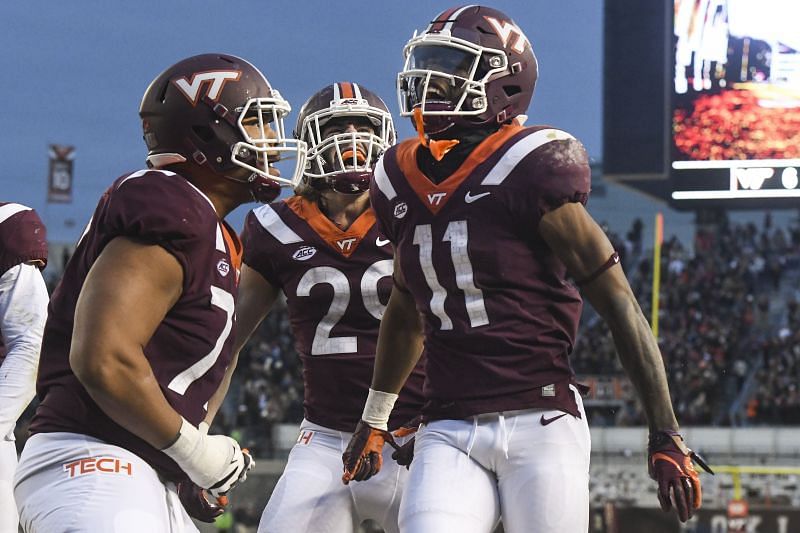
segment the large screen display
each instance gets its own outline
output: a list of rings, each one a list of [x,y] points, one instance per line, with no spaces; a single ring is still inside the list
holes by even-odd
[[[672,198],[673,202],[760,198],[800,198],[800,6],[800,0],[674,0],[673,36],[674,72],[672,87],[672,133],[671,162]]]

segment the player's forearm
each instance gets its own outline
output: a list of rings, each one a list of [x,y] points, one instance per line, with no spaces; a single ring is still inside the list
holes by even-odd
[[[394,393],[399,392],[418,361],[420,357],[422,348],[422,327],[420,317],[416,309],[413,299],[409,293],[398,290],[393,290],[381,323],[378,341],[378,345],[371,389]]]
[[[238,353],[236,353],[228,367],[226,369],[225,374],[221,383],[217,390],[209,400],[207,406],[207,413],[204,421],[210,426],[225,398],[231,382],[233,373],[234,372],[238,362]]]
[[[172,443],[181,428],[181,417],[168,403],[143,353],[139,349],[137,354],[135,348],[116,348],[118,349],[105,351],[103,358],[88,356],[81,357],[81,361],[91,361],[95,363],[75,365],[72,358],[73,370],[91,397],[110,418],[127,430],[143,439],[156,448],[160,450]]]
[[[611,307],[611,311],[604,317],[612,333],[617,351],[623,366],[627,374],[637,391],[651,429],[678,429],[678,424],[672,407],[664,365],[657,343],[641,310],[632,295]]]

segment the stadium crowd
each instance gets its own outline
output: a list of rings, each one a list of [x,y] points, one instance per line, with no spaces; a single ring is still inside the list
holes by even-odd
[[[750,374],[757,372],[760,385],[754,401],[747,402],[747,421],[751,423],[769,422],[774,423],[789,422],[787,408],[799,406],[797,400],[789,400],[797,372],[796,360],[798,310],[795,294],[784,289],[800,272],[800,233],[797,228],[773,228],[768,216],[760,230],[754,225],[724,224],[713,229],[700,227],[696,233],[693,253],[674,237],[662,246],[659,318],[659,343],[667,366],[671,392],[678,417],[684,425],[727,424],[729,408],[745,390]],[[579,339],[570,359],[578,375],[621,373],[608,333],[591,310],[587,310]],[[625,265],[641,306],[649,317],[652,301],[652,260],[648,254],[632,254]],[[615,417],[614,425],[636,425],[645,422],[636,404],[629,402]],[[614,236],[626,249],[635,247]]]

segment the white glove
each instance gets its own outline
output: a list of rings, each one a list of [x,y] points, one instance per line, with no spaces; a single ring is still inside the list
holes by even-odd
[[[242,451],[238,443],[232,438],[222,435],[207,435],[183,418],[177,441],[162,451],[176,462],[194,483],[207,490],[215,497],[223,496],[237,485],[245,480],[247,472],[254,466],[254,462],[247,451]]]

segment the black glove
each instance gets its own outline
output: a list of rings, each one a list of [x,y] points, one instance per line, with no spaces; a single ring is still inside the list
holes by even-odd
[[[179,498],[184,508],[191,517],[206,523],[213,523],[217,517],[224,513],[224,506],[210,501],[206,491],[194,483],[188,480],[183,482],[178,483],[177,488]]]
[[[398,448],[396,447],[391,457],[401,466],[405,466],[408,470],[413,459],[415,442],[415,436],[414,436]],[[415,434],[422,422],[422,416],[420,415],[406,423],[391,434],[396,438],[400,438]]]

